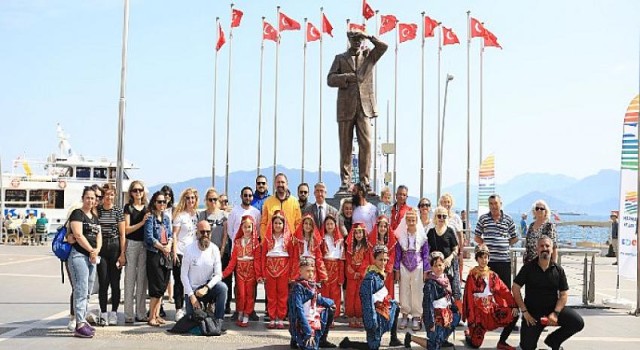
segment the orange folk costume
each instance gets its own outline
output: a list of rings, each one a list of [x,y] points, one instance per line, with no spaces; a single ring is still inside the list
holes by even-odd
[[[346,262],[345,266],[347,282],[345,298],[345,313],[347,317],[351,317],[362,318],[362,307],[359,293],[361,284],[367,269],[372,262],[370,249],[366,240],[366,228],[364,223],[353,223],[352,228],[347,237],[347,241]],[[356,249],[354,245],[355,236],[355,232],[357,228],[365,230],[364,244]]]
[[[290,258],[290,280],[295,281],[299,276],[299,266],[300,258],[304,256],[309,257],[314,259],[316,269],[315,282],[324,283],[327,279],[327,271],[322,256],[321,245],[323,241],[317,228],[316,228],[314,219],[311,214],[305,214],[300,222],[292,239],[293,253]],[[313,233],[310,242],[306,242],[303,236],[303,228],[305,220],[310,220],[313,226]]]
[[[273,215],[272,219],[268,224],[264,239],[262,242],[262,276],[265,280],[266,296],[268,303],[268,313],[271,320],[279,319],[283,320],[287,313],[287,306],[288,288],[290,269],[290,258],[293,254],[293,248],[290,233],[284,217],[280,211],[276,211]],[[277,217],[284,221],[284,231],[276,240],[273,233],[273,220]]]
[[[249,315],[254,311],[255,305],[255,288],[257,283],[257,279],[262,275],[262,252],[258,237],[258,227],[251,216],[247,215],[242,217],[240,226],[236,234],[229,264],[223,272],[223,279],[228,277],[231,273],[235,271],[236,287],[236,310],[242,314]],[[245,239],[241,224],[247,222],[251,222],[253,229],[251,237]]]
[[[335,315],[340,315],[341,307],[342,287],[345,278],[344,267],[344,261],[345,257],[344,250],[344,239],[337,224],[337,220],[331,217],[336,224],[333,232],[326,232],[326,224],[322,229],[322,239],[321,250],[328,279],[322,284],[321,291],[322,295],[333,300],[336,307]],[[324,222],[328,221],[326,217]]]
[[[389,219],[384,215],[380,215],[377,219],[376,224],[373,229],[368,238],[368,243],[372,252],[372,263],[373,261],[373,252],[372,248],[379,244],[384,245],[388,248],[388,254],[389,260],[386,265],[385,268],[386,277],[384,283],[389,293],[390,298],[394,299],[395,290],[394,285],[394,279],[393,268],[395,260],[397,239],[390,225]],[[388,231],[384,240],[378,240],[378,226],[381,221],[387,221]]]

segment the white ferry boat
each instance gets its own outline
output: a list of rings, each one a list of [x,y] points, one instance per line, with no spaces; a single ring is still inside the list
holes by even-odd
[[[65,222],[69,209],[81,205],[81,198],[84,187],[94,184],[102,185],[107,182],[116,183],[116,161],[102,157],[90,158],[74,152],[61,126],[57,124],[58,154],[52,154],[44,161],[31,160],[21,157],[14,159],[10,172],[3,172],[0,201],[4,199],[0,205],[4,219],[10,213],[14,218],[19,215],[28,216],[31,212],[38,218],[41,212],[45,212],[49,222],[48,232],[53,232]],[[129,169],[134,169],[133,164],[125,161],[124,166],[123,189],[125,193],[131,181],[128,173]]]

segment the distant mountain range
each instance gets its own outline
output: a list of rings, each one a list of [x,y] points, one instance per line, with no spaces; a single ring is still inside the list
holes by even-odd
[[[609,211],[617,208],[619,193],[620,173],[616,170],[602,170],[596,174],[579,180],[568,176],[539,173],[534,173],[519,175],[507,182],[496,184],[496,192],[501,195],[507,211],[512,213],[521,212],[529,212],[534,201],[538,199],[544,199],[549,205],[551,209],[561,212],[568,212],[595,215],[608,215]],[[229,179],[230,198],[232,202],[237,202],[240,189],[246,185],[254,187],[256,171],[237,171],[230,174]],[[195,187],[200,193],[204,193],[211,185],[211,177],[200,177],[184,181],[169,184],[177,196],[187,187]],[[460,208],[464,206],[466,186],[463,182],[444,188],[443,192],[451,193],[456,200],[456,207]],[[278,166],[276,171],[287,174],[291,191],[295,194],[295,189],[301,178],[300,170]],[[323,181],[327,184],[329,196],[333,195],[340,185],[339,174],[332,172],[323,172]],[[472,184],[470,190],[471,208],[477,208],[477,184]],[[318,173],[305,171],[305,181],[312,186],[317,180]],[[224,180],[223,176],[217,176],[215,186],[221,193],[224,186]],[[263,174],[272,181],[272,168],[263,169]],[[152,193],[160,188],[163,184],[149,187]],[[408,203],[416,203],[419,199],[411,196]],[[426,196],[434,201],[436,193],[430,193]]]

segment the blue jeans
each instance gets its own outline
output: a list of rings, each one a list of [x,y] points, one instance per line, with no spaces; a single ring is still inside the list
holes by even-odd
[[[73,282],[73,295],[76,323],[79,325],[86,322],[86,316],[89,298],[89,294],[93,288],[96,272],[96,265],[91,263],[88,256],[86,256],[79,252],[74,248],[72,247],[68,262],[70,276]]]
[[[215,319],[224,319],[225,306],[227,295],[227,287],[225,283],[220,281],[215,284],[213,288],[209,289],[207,294],[200,298],[197,298],[198,300],[206,305],[211,302],[215,302],[215,306],[214,315]],[[188,296],[186,294],[185,297],[186,315],[189,315],[193,314],[193,307]]]

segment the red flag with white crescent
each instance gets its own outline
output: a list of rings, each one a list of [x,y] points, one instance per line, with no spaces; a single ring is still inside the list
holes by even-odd
[[[333,27],[324,13],[323,12],[322,25],[322,31],[323,33],[327,33],[329,36],[333,37],[332,33]]]
[[[307,22],[306,34],[307,42],[310,42],[315,41],[320,39],[321,35],[320,31],[310,22]]]
[[[300,30],[301,28],[300,23],[296,21],[284,14],[284,13],[280,12],[279,15],[279,29],[280,31],[293,30]]]
[[[218,25],[218,39],[216,45],[216,51],[219,51],[221,48],[226,42],[224,32],[221,25],[219,23]]]
[[[471,18],[471,36],[472,38],[477,37],[484,37],[485,29],[482,23],[476,19],[472,17]]]
[[[501,45],[498,43],[497,38],[495,35],[485,28],[484,30],[484,34],[483,38],[485,47],[496,47],[502,49]]]
[[[375,16],[375,12],[367,2],[366,0],[363,0],[362,10],[362,14],[365,19],[368,20],[373,17]]]
[[[398,21],[395,15],[382,15],[381,18],[381,24],[379,32],[379,36],[390,31],[394,29],[395,28]]]
[[[434,36],[435,28],[439,25],[437,21],[427,16],[425,16],[424,21],[424,37],[432,37]]]
[[[441,44],[445,45],[458,44],[460,43],[458,38],[456,34],[454,33],[452,29],[442,26],[443,43]]]
[[[243,12],[242,11],[237,9],[233,9],[232,12],[231,28],[232,27],[239,27],[243,16]]]
[[[415,39],[417,34],[417,24],[411,23],[399,23],[398,25],[399,41],[401,43],[406,41]]]
[[[349,23],[349,28],[348,26],[349,31],[360,31],[365,32],[365,25],[362,25],[354,23]]]
[[[270,24],[264,20],[263,25],[263,40],[270,40],[276,42],[277,42],[278,38],[278,33],[276,29]]]

